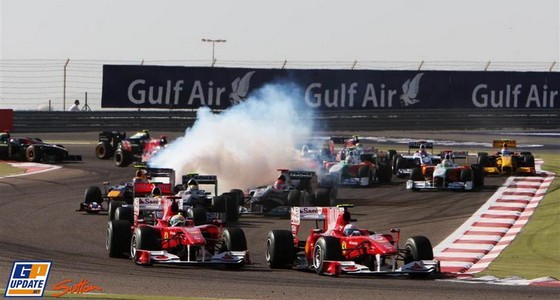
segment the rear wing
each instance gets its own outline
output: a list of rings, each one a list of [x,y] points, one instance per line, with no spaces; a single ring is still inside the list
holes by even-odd
[[[126,138],[126,132],[112,131],[104,131],[100,133],[99,134],[99,142],[106,142],[111,143],[114,139],[115,143],[117,143]]]
[[[516,142],[516,140],[502,139],[500,140],[493,140],[493,148],[502,148],[505,143],[508,148],[513,148],[517,147]]]
[[[172,185],[173,186],[175,182],[175,173],[174,169],[168,168],[145,168],[146,176],[152,184],[153,183],[167,183]]]
[[[136,227],[139,223],[143,223],[147,221],[146,217],[151,221],[155,223],[158,219],[163,217],[165,213],[164,210],[174,201],[178,198],[173,196],[169,197],[155,197],[151,196],[149,197],[134,197],[133,208],[134,213],[133,218],[134,224]],[[179,211],[183,210],[183,201],[176,201]]]
[[[133,192],[135,197],[139,197],[151,195],[155,187],[159,188],[159,191],[160,189],[162,195],[172,195],[173,193],[173,185],[169,183],[160,183],[140,182],[135,182],[133,186]]]
[[[343,214],[345,209],[344,207],[292,207],[290,215],[292,228],[292,233],[297,235],[297,231],[302,221],[325,221],[324,228],[325,230],[329,230],[334,229],[339,215]]]
[[[440,153],[441,160],[442,159],[444,159],[446,154],[450,154],[452,160],[465,159],[463,160],[468,161],[468,151],[457,151],[449,150],[445,150]]]
[[[336,136],[332,136],[331,138],[330,136],[330,140],[335,144],[345,144],[348,138],[349,137]]]
[[[414,142],[409,142],[408,145],[409,150],[412,149],[419,149],[421,145],[424,145],[426,149],[433,149],[433,142],[421,141],[418,141]]]
[[[196,180],[199,185],[214,185],[214,194],[217,195],[218,191],[218,180],[216,175],[202,175],[195,173],[190,173],[192,174],[187,174],[182,176],[182,184],[186,186],[188,184],[189,180],[193,179]]]
[[[315,176],[315,172],[314,171],[296,170],[278,170],[283,172],[282,173],[282,174],[286,174],[290,179],[291,180],[295,180],[310,179],[314,177]]]

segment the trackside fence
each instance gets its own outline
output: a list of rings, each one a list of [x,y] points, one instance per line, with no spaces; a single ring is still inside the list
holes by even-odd
[[[486,129],[492,130],[507,129],[560,129],[560,109],[482,109],[478,110],[454,109],[421,109],[345,110],[328,112],[318,112],[314,117],[308,117],[310,122],[315,122],[317,129],[323,131],[348,131],[413,130],[463,130]],[[162,131],[181,131],[193,125],[196,119],[196,111],[87,111],[71,112],[49,111],[14,111],[14,132],[78,132],[112,130],[127,130],[146,129]]]

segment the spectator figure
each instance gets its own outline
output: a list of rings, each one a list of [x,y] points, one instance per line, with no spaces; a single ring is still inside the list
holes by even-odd
[[[76,99],[74,102],[74,103],[69,109],[69,111],[80,111],[79,104],[80,104],[79,100]]]

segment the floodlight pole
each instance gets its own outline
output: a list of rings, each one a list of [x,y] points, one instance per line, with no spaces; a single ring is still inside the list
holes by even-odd
[[[202,38],[201,42],[208,42],[212,43],[212,61],[215,62],[215,43],[223,43],[227,42],[226,40],[222,39],[212,39]]]

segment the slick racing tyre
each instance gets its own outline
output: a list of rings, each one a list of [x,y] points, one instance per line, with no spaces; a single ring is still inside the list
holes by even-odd
[[[114,213],[114,219],[117,220],[121,220],[129,222],[131,224],[134,222],[133,217],[133,208],[129,206],[125,207],[121,206],[117,208],[116,209]]]
[[[337,238],[330,236],[323,236],[318,239],[313,250],[313,266],[317,274],[323,275],[326,274],[326,267],[324,263],[326,261],[342,261],[342,248],[340,242]]]
[[[268,233],[267,237],[265,257],[268,263],[269,267],[274,269],[283,268],[291,268],[294,262],[295,255],[293,238],[292,233],[288,230],[273,230]]]
[[[123,201],[113,200],[109,200],[108,209],[108,215],[109,221],[114,220],[115,218],[115,212],[118,207],[120,207],[126,203]]]
[[[413,236],[406,240],[404,247],[405,251],[404,262],[405,264],[409,263],[413,261],[422,260],[434,260],[432,246],[429,239],[424,236]],[[423,277],[428,276],[428,273],[411,273],[408,277]]]
[[[108,223],[106,235],[106,248],[108,252],[109,256],[113,258],[126,256],[125,253],[129,252],[129,245],[131,237],[130,226],[127,221],[113,220]]]
[[[478,164],[473,164],[471,166],[473,178],[473,186],[476,187],[483,187],[484,185],[485,175],[484,170],[482,166]]]
[[[428,238],[424,236],[413,236],[408,239],[405,243],[404,248],[406,252],[404,259],[405,264],[418,260],[433,260],[433,253],[432,246]]]
[[[100,204],[103,200],[102,193],[100,188],[96,186],[90,186],[85,190],[84,197],[84,202],[87,203],[91,203],[95,202]]]
[[[222,236],[222,251],[247,251],[247,245],[246,238],[244,232],[241,228],[228,228],[223,231]]]
[[[107,159],[111,157],[113,152],[111,147],[110,144],[109,144],[105,142],[99,142],[96,147],[95,150],[95,154],[98,159]]]
[[[152,227],[148,226],[142,226],[135,229],[130,242],[130,255],[133,260],[135,259],[136,251],[139,250],[147,250],[154,251],[161,250],[160,234],[158,230]]]
[[[114,162],[117,167],[127,167],[132,161],[131,154],[121,149],[117,149],[114,154]]]
[[[291,207],[296,207],[301,206],[302,203],[301,198],[301,192],[298,190],[290,190],[288,196],[287,201],[287,205]]]
[[[331,206],[335,205],[331,200],[331,189],[329,188],[318,188],[315,195],[315,201],[314,205],[319,206]]]
[[[40,148],[38,148],[33,145],[32,145],[28,147],[25,152],[25,157],[28,162],[39,162],[41,159],[41,153]]]

